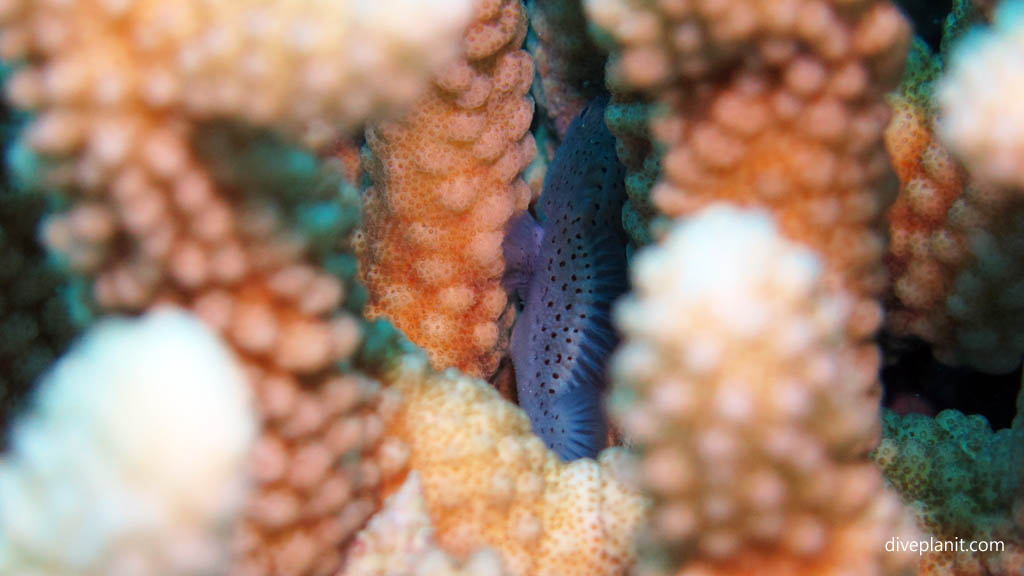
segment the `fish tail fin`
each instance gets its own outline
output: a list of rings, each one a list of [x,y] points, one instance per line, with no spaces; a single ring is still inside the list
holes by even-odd
[[[556,410],[560,417],[558,423],[561,427],[561,434],[554,448],[562,459],[568,461],[580,458],[595,458],[607,444],[607,425],[602,406],[602,395],[596,390],[591,388],[585,394],[564,394],[556,403]]]

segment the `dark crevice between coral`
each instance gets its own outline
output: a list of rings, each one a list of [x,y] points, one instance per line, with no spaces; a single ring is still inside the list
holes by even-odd
[[[1011,373],[994,375],[983,373],[964,366],[949,366],[936,360],[927,344],[919,340],[888,341],[883,337],[882,347],[887,361],[880,372],[884,392],[883,405],[901,414],[914,413],[933,415],[947,409],[957,410],[967,415],[980,415],[987,419],[993,430],[1009,428],[1015,415],[1016,399],[1021,386],[1022,369],[1020,365]]]
[[[941,42],[944,22],[952,7],[952,0],[897,0],[897,3],[913,26],[915,34],[925,40],[933,51],[938,50]]]
[[[35,159],[15,146],[16,138],[29,116],[0,102],[0,141],[3,147],[3,160],[0,164],[0,452],[6,449],[11,422],[28,404],[36,383],[89,321],[90,317],[83,286],[72,278],[58,262],[48,254],[38,239],[39,228],[45,216],[59,206],[37,188],[23,189],[19,185],[24,179],[18,170],[31,170],[37,166]],[[8,64],[0,63],[0,90],[13,70]]]

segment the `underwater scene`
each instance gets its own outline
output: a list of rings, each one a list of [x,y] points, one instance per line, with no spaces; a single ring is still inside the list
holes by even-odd
[[[1024,0],[0,0],[0,558],[2,576],[1024,576]]]

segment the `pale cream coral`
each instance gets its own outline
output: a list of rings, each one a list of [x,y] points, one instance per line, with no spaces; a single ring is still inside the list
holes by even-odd
[[[480,550],[464,563],[456,563],[437,544],[434,537],[432,523],[428,515],[419,474],[414,471],[407,476],[401,488],[389,497],[380,511],[374,516],[352,544],[344,569],[338,576],[504,576],[505,572],[499,556],[491,550]]]
[[[853,338],[868,340],[882,319],[876,299],[885,287],[886,273],[882,260],[885,243],[884,213],[895,192],[881,138],[890,113],[883,96],[897,84],[909,42],[909,28],[897,8],[885,0],[826,0],[685,2],[644,0],[587,0],[589,17],[619,45],[609,65],[609,85],[641,91],[661,104],[666,112],[652,118],[651,136],[666,147],[661,180],[652,192],[655,207],[669,216],[686,216],[717,200],[763,207],[775,214],[784,233],[822,253],[830,281],[841,284],[856,296],[854,318],[847,324]]]
[[[33,406],[13,428],[11,449],[0,460],[0,574],[43,576],[97,576],[141,574],[168,576],[201,576],[226,573],[231,529],[244,506],[246,459],[258,427],[244,374],[227,347],[196,319],[178,311],[160,311],[137,320],[117,319],[96,324],[41,380]]]
[[[632,535],[645,513],[645,500],[622,482],[624,454],[618,448],[605,451],[597,461],[584,459],[565,464],[533,434],[528,417],[485,382],[451,372],[430,375],[414,362],[408,363],[391,388],[403,397],[387,429],[389,435],[404,441],[409,448],[394,455],[421,476],[428,513],[433,521],[438,543],[456,558],[463,558],[484,546],[499,551],[510,573],[522,576],[618,575],[632,560]]]
[[[610,410],[639,453],[641,484],[654,497],[654,512],[641,554],[640,574],[749,574],[897,574],[901,558],[884,551],[884,541],[910,526],[894,497],[885,493],[881,475],[866,456],[878,439],[880,388],[875,374],[862,371],[864,349],[845,336],[854,298],[847,292],[826,285],[824,265],[814,253],[783,237],[768,214],[715,205],[678,225],[661,246],[646,249],[636,257],[632,279],[635,293],[616,308],[615,319],[625,341],[613,358]]]
[[[380,124],[367,131],[369,172],[375,185],[364,196],[365,227],[357,241],[362,276],[370,291],[369,317],[387,316],[416,343],[428,351],[436,368],[456,367],[470,375],[489,376],[496,370],[513,316],[500,280],[505,267],[500,246],[505,226],[511,217],[527,207],[532,193],[521,177],[537,151],[529,129],[533,114],[533,100],[527,95],[534,72],[529,55],[519,47],[526,32],[526,18],[520,0],[479,1],[464,43],[465,57],[452,64],[436,78],[434,87],[401,122]]]
[[[1017,191],[1024,190],[1024,110],[1017,97],[1024,89],[1024,1],[1006,0],[999,5],[993,26],[989,29],[968,34],[956,45],[950,56],[948,75],[941,83],[937,93],[941,111],[937,124],[941,137],[964,162],[975,177],[984,182]]]

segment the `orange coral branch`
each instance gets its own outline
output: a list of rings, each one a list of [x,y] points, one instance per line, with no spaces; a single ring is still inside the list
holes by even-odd
[[[456,367],[468,374],[488,377],[497,369],[513,316],[500,280],[505,267],[501,249],[505,225],[514,214],[527,208],[532,193],[520,176],[535,156],[536,146],[529,129],[533,114],[533,100],[527,95],[533,75],[532,59],[520,47],[526,32],[526,17],[520,0],[480,1],[465,40],[465,56],[436,78],[434,87],[402,122],[379,124],[366,133],[372,156],[367,163],[374,185],[364,196],[364,228],[357,242],[362,277],[370,291],[369,317],[386,316],[414,342],[427,350],[436,368]]]

